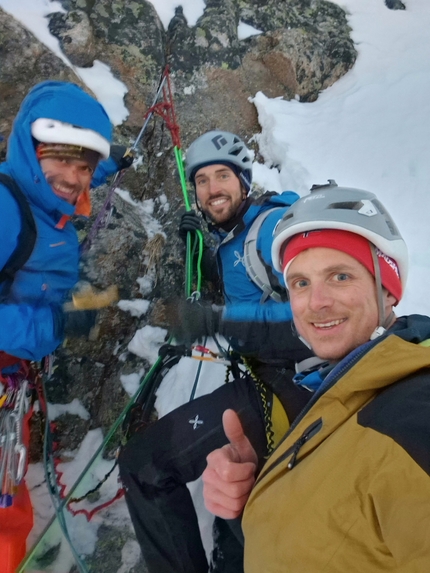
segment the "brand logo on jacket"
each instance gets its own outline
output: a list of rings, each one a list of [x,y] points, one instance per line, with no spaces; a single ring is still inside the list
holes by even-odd
[[[236,251],[234,251],[234,256],[235,254],[236,259],[233,264],[234,264],[234,267],[241,263],[244,267],[245,265],[244,260],[244,256],[241,256],[240,252]]]
[[[190,419],[189,422],[189,423],[193,425],[193,430],[199,429],[197,428],[204,423],[203,421],[199,419],[199,415],[196,415],[194,419]]]

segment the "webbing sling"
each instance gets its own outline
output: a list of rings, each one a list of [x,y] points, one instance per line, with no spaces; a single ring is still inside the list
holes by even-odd
[[[30,256],[33,250],[37,236],[37,230],[35,221],[27,199],[15,181],[9,176],[0,172],[0,183],[7,187],[18,204],[21,214],[21,229],[18,238],[18,245],[10,256],[0,273],[0,283],[7,281],[13,281],[15,273],[23,266]]]

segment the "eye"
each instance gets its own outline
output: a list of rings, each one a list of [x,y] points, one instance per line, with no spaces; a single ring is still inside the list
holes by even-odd
[[[348,274],[344,273],[337,273],[334,278],[339,282],[343,282],[348,280],[350,278]]]
[[[289,286],[290,289],[302,289],[308,286],[309,285],[309,281],[307,279],[301,278],[302,279],[297,279],[292,281],[292,282]]]
[[[94,171],[90,166],[86,165],[87,166],[81,166],[80,169],[81,172],[86,174],[90,174],[92,175]]]

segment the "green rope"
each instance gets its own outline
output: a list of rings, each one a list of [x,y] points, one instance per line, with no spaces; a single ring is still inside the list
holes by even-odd
[[[188,299],[192,294],[192,284],[194,271],[193,266],[194,257],[192,255],[192,242],[191,233],[187,233],[186,252],[185,286],[185,295]],[[174,150],[185,205],[187,211],[191,211],[191,204],[189,199],[186,181],[184,165],[181,150],[175,145]],[[200,230],[196,230],[196,239],[198,242],[198,251],[195,270],[196,272],[196,290],[199,296],[201,290],[202,275],[201,272],[201,264],[203,253],[204,242],[203,239],[203,234]]]

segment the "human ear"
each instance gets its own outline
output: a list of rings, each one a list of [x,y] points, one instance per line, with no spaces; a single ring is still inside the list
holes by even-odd
[[[383,288],[383,296],[386,313],[386,317],[391,311],[393,306],[397,305],[398,302],[396,298],[385,288]],[[388,314],[387,312],[388,309]]]

